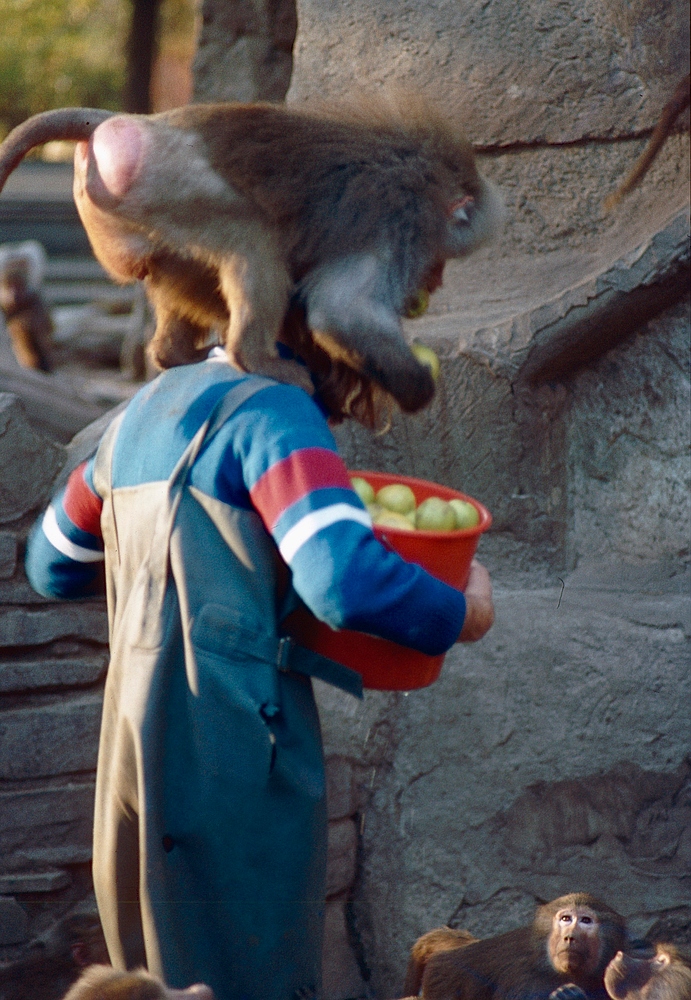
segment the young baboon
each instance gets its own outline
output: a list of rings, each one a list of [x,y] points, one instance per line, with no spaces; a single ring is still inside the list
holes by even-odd
[[[401,317],[440,285],[446,259],[467,255],[494,233],[501,215],[500,198],[478,172],[471,146],[452,125],[421,99],[410,96],[387,103],[364,100],[355,106],[315,113],[262,104],[193,105],[152,116],[123,115],[88,109],[64,109],[35,116],[10,133],[0,148],[0,187],[29,148],[54,138],[77,138],[74,197],[97,258],[116,281],[144,280],[157,313],[157,328],[150,349],[161,368],[185,363],[205,355],[210,331],[218,328],[230,360],[240,369],[261,373],[313,389],[303,365],[277,357],[276,342],[291,298],[303,308],[315,342],[385,388],[405,411],[414,412],[430,402],[435,387],[429,369],[417,360],[402,336]]]
[[[579,987],[589,1000],[606,1000],[603,977],[607,964],[624,944],[625,930],[623,917],[587,893],[574,893],[559,898],[538,908],[532,924],[495,937],[481,940],[466,946],[432,955],[422,974],[422,995],[425,1000],[502,1000],[506,998],[539,998],[545,1000],[562,987]]]
[[[53,323],[42,296],[40,287],[45,266],[45,252],[40,244],[32,240],[19,244],[0,247],[0,308],[3,313],[15,356],[23,367],[46,371],[50,371],[52,367],[51,358]]]
[[[604,982],[607,996],[612,1000],[691,1000],[691,960],[672,944],[656,944],[654,954],[646,957],[632,955],[619,951],[605,969]],[[550,1000],[588,1000],[586,993],[575,985],[570,984],[556,991],[550,996]]]
[[[618,952],[610,962],[604,974],[604,982],[610,1000],[691,1000],[691,962],[689,956],[671,944],[656,944],[654,956],[647,958],[638,958]]]
[[[197,984],[184,989],[174,989],[167,987],[158,979],[151,976],[144,970],[129,972],[117,971],[110,966],[94,965],[87,969],[65,996],[63,1000],[214,1000],[214,994],[207,985]]]
[[[404,991],[405,997],[416,996],[419,992],[425,967],[432,956],[443,951],[449,951],[464,947],[479,940],[465,930],[443,926],[429,931],[416,940],[411,950],[406,976]]]

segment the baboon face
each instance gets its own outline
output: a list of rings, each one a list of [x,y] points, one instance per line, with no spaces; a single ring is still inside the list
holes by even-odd
[[[598,916],[590,907],[581,905],[570,905],[561,908],[554,914],[551,932],[548,939],[548,953],[553,968],[560,973],[581,977],[595,973],[600,963],[601,947],[600,925]]]

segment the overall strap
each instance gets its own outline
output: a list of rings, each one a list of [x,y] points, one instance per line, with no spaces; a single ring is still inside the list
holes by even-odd
[[[238,408],[256,393],[275,384],[272,380],[258,376],[249,376],[240,379],[216,402],[209,415],[190,441],[173,470],[168,481],[165,500],[159,512],[153,532],[149,556],[149,592],[147,602],[147,616],[157,617],[164,601],[168,569],[170,540],[183,491],[190,471],[203,445],[209,442]]]

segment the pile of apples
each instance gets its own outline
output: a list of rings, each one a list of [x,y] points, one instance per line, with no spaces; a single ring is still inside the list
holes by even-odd
[[[478,511],[471,503],[456,498],[446,501],[437,496],[430,496],[417,505],[414,493],[408,485],[400,483],[389,484],[376,491],[363,477],[352,477],[351,482],[353,488],[367,508],[375,525],[409,531],[430,531],[443,532],[463,530],[476,527],[481,519]]]

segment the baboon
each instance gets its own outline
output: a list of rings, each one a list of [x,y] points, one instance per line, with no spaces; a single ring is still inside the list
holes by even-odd
[[[589,894],[575,892],[538,907],[533,924],[504,934],[432,955],[422,973],[422,997],[427,1000],[546,1000],[552,996],[557,1000],[560,987],[579,987],[589,1000],[606,1000],[603,977],[606,966],[625,942],[624,918]],[[558,1000],[568,1000],[566,993]]]
[[[173,989],[166,986],[158,979],[151,976],[144,970],[124,972],[114,970],[111,966],[93,965],[85,971],[81,977],[65,995],[64,1000],[214,1000],[214,993],[207,985],[197,984],[184,989]]]
[[[443,926],[432,930],[422,935],[414,944],[411,950],[406,976],[404,991],[406,997],[418,995],[421,986],[424,969],[432,956],[440,952],[458,949],[479,941],[466,930]]]
[[[604,981],[609,997],[613,1000],[691,1000],[691,962],[688,955],[683,953],[672,944],[656,944],[654,956],[647,958],[638,958],[618,952],[610,962],[604,974]]]
[[[674,945],[656,944],[652,956],[636,956],[619,951],[610,962],[604,972],[604,983],[607,996],[613,1000],[691,1000],[691,963],[688,957],[680,952]],[[556,991],[551,995],[550,1000],[588,1000],[587,994],[577,986],[570,984]]]
[[[71,913],[56,923],[48,933],[34,942],[25,956],[0,968],[0,1000],[60,1000],[66,990],[78,977],[83,969],[90,964],[108,961],[106,946],[98,915],[94,913]]]
[[[306,112],[268,104],[193,105],[150,116],[117,114],[91,109],[64,109],[38,114],[10,133],[0,148],[0,187],[28,149],[54,138],[79,139],[75,155],[75,200],[97,258],[116,281],[144,280],[158,317],[150,350],[160,368],[186,363],[206,355],[210,331],[218,330],[230,360],[242,370],[257,372],[313,389],[307,372],[298,362],[277,357],[276,342],[291,300],[304,310],[307,326],[320,347],[378,383],[408,413],[424,407],[435,392],[430,368],[418,361],[402,336],[401,316],[420,310],[420,302],[440,285],[446,259],[467,255],[495,232],[502,213],[499,196],[477,170],[472,148],[465,138],[422,99],[410,95],[386,102],[364,99],[351,106]]]
[[[52,369],[51,354],[53,323],[41,293],[41,284],[45,267],[45,252],[40,244],[32,240],[19,244],[0,247],[0,303],[15,356],[23,367],[46,371]]]

